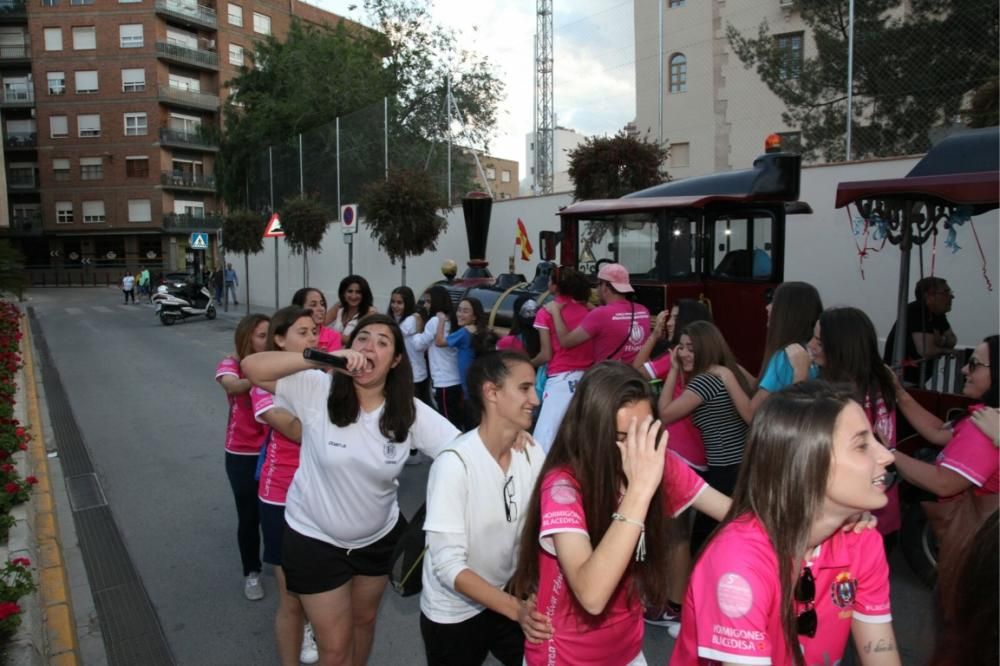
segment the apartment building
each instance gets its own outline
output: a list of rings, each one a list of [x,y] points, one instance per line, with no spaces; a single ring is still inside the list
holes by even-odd
[[[487,184],[495,200],[501,200],[513,198],[518,196],[519,182],[519,165],[517,161],[486,155],[479,155],[479,161],[482,167],[482,174],[476,169],[476,183],[485,190]]]
[[[561,127],[555,127],[553,139],[553,167],[553,193],[572,191],[574,186],[568,175],[569,161],[568,153],[586,141],[587,137],[572,129]],[[527,133],[525,138],[526,156],[526,179],[521,188],[521,193],[525,195],[531,195],[536,193],[535,173],[535,133]]]
[[[269,35],[285,36],[293,16],[319,24],[347,20],[303,3],[243,0],[0,0],[0,129],[3,137],[0,227],[25,254],[29,266],[116,271],[144,267],[163,271],[185,270],[194,255],[189,243],[192,232],[207,232],[210,245],[204,256],[209,267],[217,260],[217,233],[221,225],[222,203],[216,198],[215,167],[221,133],[221,109],[230,93],[225,84],[251,63],[255,42]]]

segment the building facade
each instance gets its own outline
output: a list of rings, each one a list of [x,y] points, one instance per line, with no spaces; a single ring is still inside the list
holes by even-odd
[[[569,162],[568,153],[584,142],[588,138],[572,129],[557,127],[554,131],[554,144],[553,193],[572,191],[573,186],[568,174]],[[525,195],[531,195],[536,193],[534,174],[535,150],[535,133],[527,133],[526,138],[526,180],[521,193]]]
[[[216,262],[222,207],[215,193],[215,164],[221,136],[221,111],[229,94],[225,84],[251,63],[256,41],[270,35],[283,38],[294,16],[316,23],[336,24],[342,18],[302,3],[272,3],[265,0],[214,1],[178,0],[0,0],[0,74],[3,83],[0,118],[3,140],[0,227],[24,253],[29,267],[113,272],[147,267],[154,271],[183,271],[191,265],[195,252],[188,246],[192,232],[207,232],[210,244],[201,265],[211,267]]]
[[[519,188],[519,165],[517,161],[505,159],[487,155],[480,155],[479,159],[482,167],[482,174],[477,171],[476,179],[479,186],[485,188],[487,183],[495,200],[503,200],[517,197]]]

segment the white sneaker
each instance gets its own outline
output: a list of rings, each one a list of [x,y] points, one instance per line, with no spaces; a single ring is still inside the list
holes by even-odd
[[[264,592],[259,572],[253,572],[247,576],[245,580],[244,591],[245,596],[248,600],[255,601],[263,599],[264,595]]]
[[[304,631],[302,647],[300,653],[300,662],[304,664],[316,664],[319,660],[318,649],[311,624],[306,623]]]
[[[668,632],[672,639],[677,639],[681,630],[681,623],[677,623],[672,625],[668,627]]]

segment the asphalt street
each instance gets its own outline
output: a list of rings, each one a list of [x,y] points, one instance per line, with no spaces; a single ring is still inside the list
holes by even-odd
[[[195,317],[170,327],[161,326],[150,305],[123,305],[119,289],[48,289],[29,290],[25,306],[33,307],[54,360],[100,480],[131,557],[152,600],[176,663],[184,665],[268,665],[277,663],[271,626],[276,603],[274,578],[269,572],[264,581],[267,595],[260,603],[244,600],[236,539],[235,511],[224,469],[223,445],[228,403],[214,379],[214,367],[231,349],[237,313],[221,314],[214,322]],[[933,632],[929,592],[920,586],[898,556],[893,558],[893,603],[896,631],[905,664],[924,664]],[[387,589],[379,615],[371,664],[380,666],[415,665],[425,663],[418,625],[418,597],[404,599]],[[428,464],[406,468],[400,480],[400,504],[405,515],[411,515],[423,500]],[[650,664],[665,664],[673,643],[664,628],[647,629],[644,652]]]

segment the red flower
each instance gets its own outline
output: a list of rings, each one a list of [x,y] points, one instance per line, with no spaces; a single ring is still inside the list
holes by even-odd
[[[5,620],[12,616],[20,613],[22,608],[15,602],[8,601],[6,602],[0,602],[0,621]]]
[[[24,451],[26,451],[28,447],[27,448],[27,444],[22,442],[18,446],[19,450]]]
[[[0,471],[3,471],[4,473],[8,473],[8,474],[14,471],[15,469],[14,465],[10,464],[11,463],[7,463],[0,466]]]
[[[24,437],[26,434],[26,430],[22,427],[19,427],[15,428],[15,435],[19,437]]]
[[[28,567],[32,564],[29,559],[24,557],[19,557],[12,560],[11,561],[12,564],[19,565],[24,567]]]
[[[17,483],[12,482],[5,484],[4,489],[7,493],[12,495],[17,493],[20,491],[20,487]]]
[[[38,478],[32,475],[27,477],[26,477],[25,481],[30,485],[34,485],[38,483]]]

